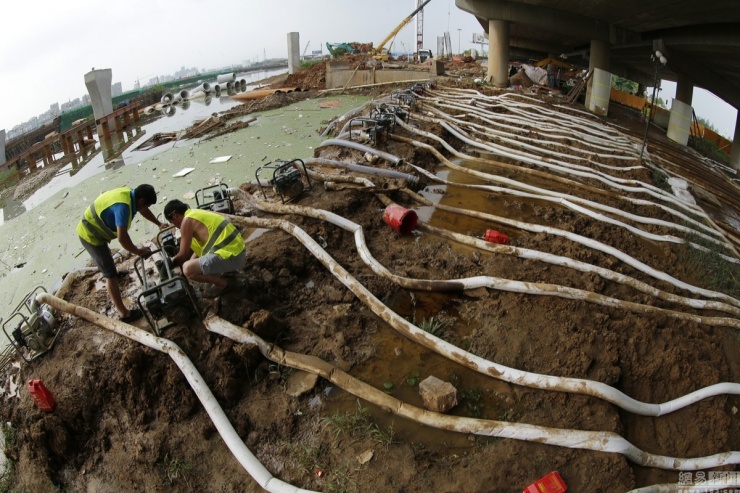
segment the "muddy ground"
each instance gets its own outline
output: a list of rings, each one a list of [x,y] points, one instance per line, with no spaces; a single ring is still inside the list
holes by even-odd
[[[620,492],[655,483],[677,483],[679,472],[639,467],[621,455],[464,434],[421,426],[357,399],[322,378],[303,395],[291,396],[293,379],[301,373],[266,359],[253,346],[232,342],[195,322],[166,329],[162,335],[178,344],[195,364],[245,444],[277,478],[308,490],[359,492],[517,492],[551,471],[558,470],[573,492]],[[740,448],[737,397],[715,396],[663,417],[639,417],[593,397],[519,387],[483,377],[414,344],[382,321],[296,240],[282,231],[267,231],[248,242],[246,265],[220,300],[197,300],[206,309],[286,350],[316,357],[414,406],[424,407],[418,393],[419,381],[431,375],[455,384],[460,398],[451,415],[570,429],[616,432],[644,451],[668,456],[697,457]],[[2,403],[2,419],[12,426],[6,454],[12,464],[19,491],[48,492],[194,491],[219,492],[263,491],[232,456],[182,374],[170,358],[75,317],[60,314],[61,333],[52,352],[22,367],[19,382],[38,377],[53,391],[59,406],[54,414],[36,411],[26,390]],[[271,215],[237,200],[237,215],[286,219],[307,231],[334,259],[387,306],[418,325],[433,318],[442,323],[440,338],[482,357],[520,370],[589,379],[608,384],[641,401],[663,402],[719,381],[740,382],[737,330],[564,299],[481,289],[470,292],[437,293],[405,290],[372,272],[359,258],[352,234],[329,224],[297,215]],[[370,252],[394,274],[419,279],[451,279],[482,275],[571,286],[632,301],[667,307],[672,305],[591,275],[534,261],[474,250],[424,232],[400,236],[382,220],[383,204],[373,192],[349,188],[329,192],[316,180],[296,204],[334,212],[362,226]],[[702,287],[710,283],[702,267],[690,260],[684,245],[643,242],[628,232],[551,205],[484,194],[476,199],[515,217],[579,233],[618,248],[664,272]],[[649,278],[620,262],[564,239],[498,227],[511,237],[511,244],[587,261],[650,282]],[[97,273],[80,277],[65,299],[109,316],[115,315]],[[391,140],[380,147],[430,171],[439,169],[431,153]],[[436,225],[479,237],[492,225],[441,214]],[[366,163],[361,152],[329,147],[316,150],[316,156]],[[414,121],[459,147],[463,144],[435,125]],[[122,289],[133,301],[139,289],[132,275],[122,281]],[[296,96],[276,95],[260,104],[287,104]],[[399,191],[384,194],[405,206],[415,206]],[[441,199],[456,206],[467,199],[450,193]],[[651,183],[652,175],[638,170],[629,177]],[[595,194],[591,199],[619,207],[610,198]],[[242,188],[257,195],[260,191],[246,183]],[[665,283],[658,283],[663,290],[681,292]],[[430,187],[427,192],[442,194],[443,189]]]

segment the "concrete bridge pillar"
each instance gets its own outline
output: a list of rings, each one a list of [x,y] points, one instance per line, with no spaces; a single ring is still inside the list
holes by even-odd
[[[6,137],[6,133],[5,129],[1,129],[3,130],[0,130],[0,166],[4,165],[6,163],[5,148]]]
[[[679,77],[677,81],[676,97],[672,103],[666,137],[684,146],[688,144],[688,140],[690,135],[693,111],[691,104],[693,96],[693,84],[683,77]]]
[[[608,112],[611,85],[610,60],[610,46],[608,42],[598,39],[592,39],[590,45],[589,70],[592,74],[587,84],[587,89],[585,101],[586,108],[595,113],[605,116]]]
[[[111,91],[112,69],[93,70],[84,75],[85,82],[91,101],[95,120],[99,120],[113,112]],[[110,123],[99,125],[97,129],[99,135],[110,131]],[[106,126],[107,129],[101,128]]]
[[[300,69],[300,51],[299,32],[291,32],[287,34],[288,60],[288,68],[289,74],[293,74]]]
[[[489,51],[487,73],[487,80],[497,87],[508,87],[509,83],[509,57],[510,49],[509,45],[510,41],[510,24],[508,21],[489,19]]]
[[[740,172],[740,111],[738,111],[736,119],[736,123],[735,128],[732,148],[731,149],[730,164],[732,167]]]

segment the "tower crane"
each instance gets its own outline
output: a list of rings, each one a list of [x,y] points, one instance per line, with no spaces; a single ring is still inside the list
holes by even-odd
[[[310,44],[310,40],[309,40],[306,45],[301,56],[301,59],[305,59],[306,52]]]

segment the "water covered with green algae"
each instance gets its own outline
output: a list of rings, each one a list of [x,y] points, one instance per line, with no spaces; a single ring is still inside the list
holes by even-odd
[[[39,284],[52,291],[59,284],[64,274],[87,264],[89,257],[80,244],[75,231],[78,220],[85,208],[103,191],[122,186],[134,187],[141,183],[151,183],[158,192],[158,203],[151,209],[159,215],[167,201],[177,197],[195,207],[195,199],[188,199],[196,190],[218,182],[234,187],[254,179],[257,168],[275,160],[313,157],[313,150],[324,140],[320,135],[322,124],[363,104],[369,98],[360,96],[330,96],[306,100],[284,107],[250,115],[258,118],[250,127],[201,143],[194,140],[182,142],[136,164],[127,164],[115,169],[104,169],[99,163],[100,171],[71,187],[60,187],[58,179],[47,187],[57,190],[42,202],[0,226],[0,297],[3,301],[0,316],[5,320],[25,295]],[[155,236],[156,227],[138,215],[130,231],[133,241],[140,243]],[[339,108],[319,108],[319,101],[341,101]],[[232,156],[227,162],[209,164],[212,159],[224,156]],[[185,168],[195,169],[183,177],[172,176]],[[114,240],[111,248],[119,248],[118,242]],[[143,135],[153,135],[154,130]]]

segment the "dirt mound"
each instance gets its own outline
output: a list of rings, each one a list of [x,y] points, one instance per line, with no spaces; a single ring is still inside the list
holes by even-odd
[[[289,75],[285,81],[283,87],[299,87],[303,90],[321,90],[326,88],[326,72],[325,63],[323,62],[312,63],[308,68]],[[272,88],[278,88],[273,85]]]

